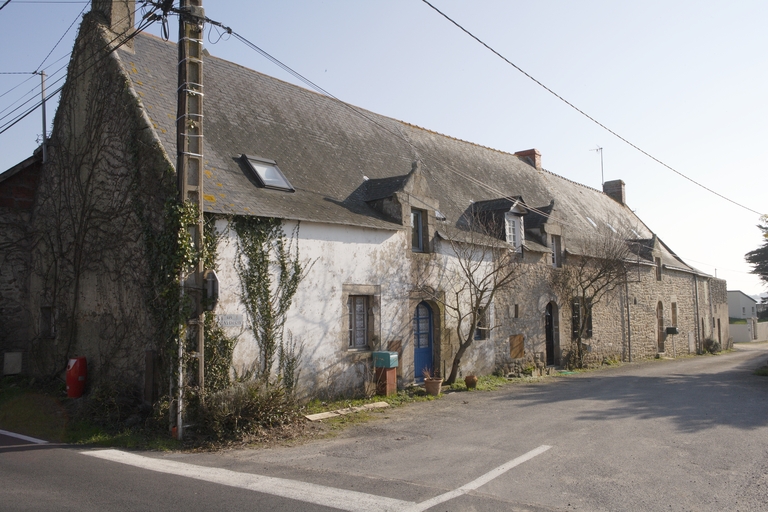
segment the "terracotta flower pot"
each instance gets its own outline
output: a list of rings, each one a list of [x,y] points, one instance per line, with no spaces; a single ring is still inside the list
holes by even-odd
[[[443,379],[441,378],[425,378],[424,382],[425,388],[427,393],[433,396],[438,396],[441,391],[441,387]]]
[[[474,375],[467,375],[464,379],[466,386],[468,389],[472,389],[476,388],[478,380],[478,377]]]

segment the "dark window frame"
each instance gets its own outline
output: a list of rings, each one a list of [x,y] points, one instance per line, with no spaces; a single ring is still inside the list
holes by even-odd
[[[415,252],[425,252],[424,235],[424,223],[426,211],[411,208],[411,249]]]
[[[553,268],[562,268],[562,240],[560,235],[551,235],[552,262]]]
[[[371,341],[371,329],[373,323],[371,317],[371,309],[372,297],[367,295],[354,295],[350,294],[347,299],[348,331],[348,348],[355,350],[369,350]],[[357,343],[357,333],[362,331],[364,338],[364,343]],[[356,305],[359,299],[363,305],[363,310],[362,314],[358,312]],[[358,324],[358,320],[362,320],[362,328]]]
[[[263,157],[241,154],[242,161],[256,179],[260,187],[268,189],[290,192],[295,192],[295,188],[291,184],[280,169],[275,161]],[[255,165],[260,164],[264,166],[273,168],[277,175],[277,180],[267,180],[260,172]],[[281,181],[284,185],[275,184],[274,181]]]
[[[55,308],[51,306],[40,306],[40,336],[43,338],[56,338],[56,319]]]
[[[574,297],[571,302],[572,314],[572,335],[573,339],[578,339],[579,331],[581,327],[581,297]],[[587,299],[587,303],[586,310],[588,317],[586,328],[583,339],[591,338],[593,335],[593,317],[591,300]]]

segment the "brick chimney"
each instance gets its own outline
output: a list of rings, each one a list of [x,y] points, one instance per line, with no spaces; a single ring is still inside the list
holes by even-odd
[[[525,162],[533,166],[538,170],[542,170],[541,163],[541,153],[536,149],[528,149],[530,150],[519,151],[513,154]]]
[[[111,31],[116,35],[127,34],[134,29],[136,4],[135,0],[92,0],[92,12],[98,14],[103,17],[102,22],[106,24]],[[125,46],[132,48],[134,43],[130,39]]]
[[[603,192],[610,197],[622,205],[626,205],[625,190],[625,183],[621,180],[613,180],[604,182],[603,187]]]

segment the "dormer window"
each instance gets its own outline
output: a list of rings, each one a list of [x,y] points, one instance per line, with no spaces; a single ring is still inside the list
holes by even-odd
[[[523,229],[523,220],[521,216],[510,212],[505,214],[506,240],[509,243],[514,247],[515,251],[520,252],[522,247],[524,230]]]
[[[294,192],[295,190],[280,170],[275,161],[259,157],[250,156],[242,154],[241,159],[254,175],[261,187],[266,188]]]

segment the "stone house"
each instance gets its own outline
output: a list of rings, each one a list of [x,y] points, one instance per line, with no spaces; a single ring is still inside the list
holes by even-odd
[[[583,339],[588,364],[700,352],[704,338],[729,339],[725,283],[688,266],[627,207],[623,181],[607,182],[601,192],[545,170],[537,149],[507,154],[357,108],[206,54],[205,61],[205,145],[204,210],[216,233],[219,298],[214,317],[227,335],[237,339],[233,363],[241,371],[259,357],[242,298],[235,220],[244,217],[279,218],[286,233],[296,233],[295,242],[308,269],[286,316],[285,331],[304,348],[301,388],[307,393],[341,394],[360,387],[369,373],[373,349],[399,352],[398,385],[417,383],[425,366],[446,374],[459,344],[458,318],[444,304],[452,285],[446,276],[458,265],[456,239],[465,247],[503,246],[519,270],[514,284],[483,305],[474,342],[461,361],[462,373],[518,373],[524,366],[555,367],[564,365],[573,349],[574,297],[552,288],[552,276],[580,259],[598,259],[602,255],[590,252],[590,241],[618,237],[632,249],[623,261],[630,277],[591,310],[591,324]],[[34,205],[35,247],[26,251],[26,289],[18,293],[33,328],[4,343],[3,350],[23,345],[31,373],[60,372],[67,357],[85,354],[96,379],[118,379],[138,385],[159,379],[151,360],[166,344],[157,313],[165,261],[159,233],[168,200],[175,198],[176,45],[141,33],[111,54],[102,49],[133,24],[121,10],[126,2],[99,2],[83,21],[54,125],[49,162],[43,167]],[[482,220],[484,239],[473,239],[473,220]],[[493,266],[494,258],[478,255],[480,273]]]

